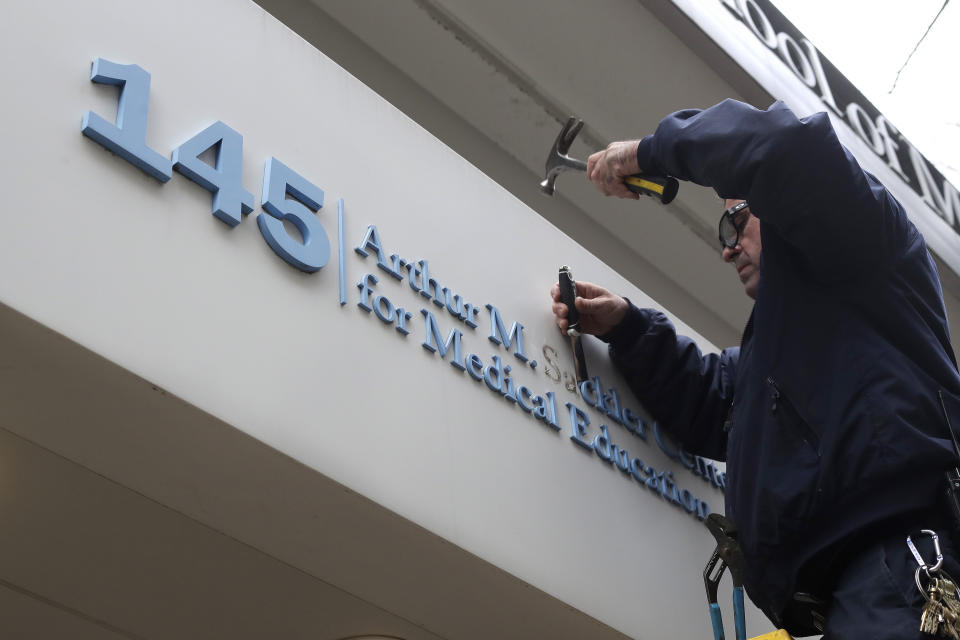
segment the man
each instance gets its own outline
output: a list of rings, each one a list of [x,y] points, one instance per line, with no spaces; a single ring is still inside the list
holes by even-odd
[[[924,560],[933,564],[933,539],[919,530],[935,529],[946,557],[945,570],[960,578],[950,532],[952,522],[938,499],[944,487],[944,471],[957,463],[938,393],[960,394],[960,389],[937,272],[923,240],[899,204],[840,144],[825,112],[800,120],[780,102],[763,111],[729,100],[708,109],[676,112],[662,121],[655,134],[639,141],[617,142],[588,158],[588,178],[606,194],[635,199],[622,180],[634,172],[669,175],[715,188],[727,208],[721,222],[722,259],[734,267],[747,295],[756,300],[740,346],[705,356],[657,310],[637,309],[627,300],[591,283],[578,282],[576,303],[583,329],[609,343],[611,357],[644,407],[692,453],[727,461],[726,513],[739,527],[746,564],[746,592],[774,623],[797,635],[812,635],[825,620],[826,638],[930,638],[919,631],[924,597],[913,581],[918,564],[905,543],[910,533]],[[558,325],[565,330],[567,313],[556,286],[551,291]]]

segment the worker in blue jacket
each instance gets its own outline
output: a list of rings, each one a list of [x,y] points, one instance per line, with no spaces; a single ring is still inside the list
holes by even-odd
[[[779,101],[764,111],[729,99],[709,109],[679,111],[663,120],[654,134],[639,141],[617,142],[588,158],[588,178],[607,195],[638,198],[623,185],[624,177],[637,173],[668,175],[714,188],[727,208],[720,225],[723,260],[733,266],[754,306],[740,346],[705,356],[657,310],[636,308],[628,300],[590,283],[578,282],[576,304],[583,330],[608,342],[611,357],[644,407],[692,453],[727,462],[726,512],[739,528],[749,596],[775,624],[797,635],[811,635],[823,627],[829,640],[930,638],[920,632],[920,613],[925,601],[914,580],[918,564],[905,543],[909,533],[925,561],[933,562],[932,538],[920,529],[937,530],[949,573],[960,578],[949,515],[938,500],[945,485],[943,473],[957,462],[938,392],[960,395],[960,387],[938,275],[924,240],[893,196],[842,147],[825,112],[800,119]],[[565,330],[567,313],[555,285],[552,294],[558,326]]]

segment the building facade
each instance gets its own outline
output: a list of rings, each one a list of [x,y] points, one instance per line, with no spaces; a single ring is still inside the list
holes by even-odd
[[[712,191],[685,184],[673,205],[603,199],[579,175],[562,175],[553,199],[538,192],[545,156],[568,114],[588,122],[570,154],[582,158],[611,140],[647,134],[670,111],[736,97],[760,106],[781,98],[798,112],[831,111],[845,144],[902,200],[937,256],[951,318],[960,295],[956,191],[868,103],[842,89],[829,64],[767,4],[752,0],[553,2],[218,0],[122,3],[105,0],[44,5],[17,0],[2,8],[3,79],[4,231],[0,237],[0,626],[6,638],[529,638],[710,637],[701,574],[714,545],[701,520],[723,509],[724,465],[688,454],[667,438],[633,398],[596,339],[584,340],[589,380],[576,384],[570,345],[553,324],[548,293],[560,266],[665,312],[707,352],[736,342],[750,308],[739,284],[719,260],[715,237],[719,203]],[[749,636],[771,629],[756,611],[748,612]]]

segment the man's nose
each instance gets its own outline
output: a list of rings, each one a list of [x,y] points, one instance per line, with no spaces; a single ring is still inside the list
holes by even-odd
[[[722,259],[726,262],[732,262],[740,252],[741,248],[739,242],[734,248],[724,247],[722,250]]]

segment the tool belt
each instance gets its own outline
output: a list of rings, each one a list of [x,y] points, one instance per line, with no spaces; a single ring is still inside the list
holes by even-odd
[[[787,630],[792,637],[819,635],[823,633],[829,601],[805,592],[797,592],[775,621],[776,625]]]

